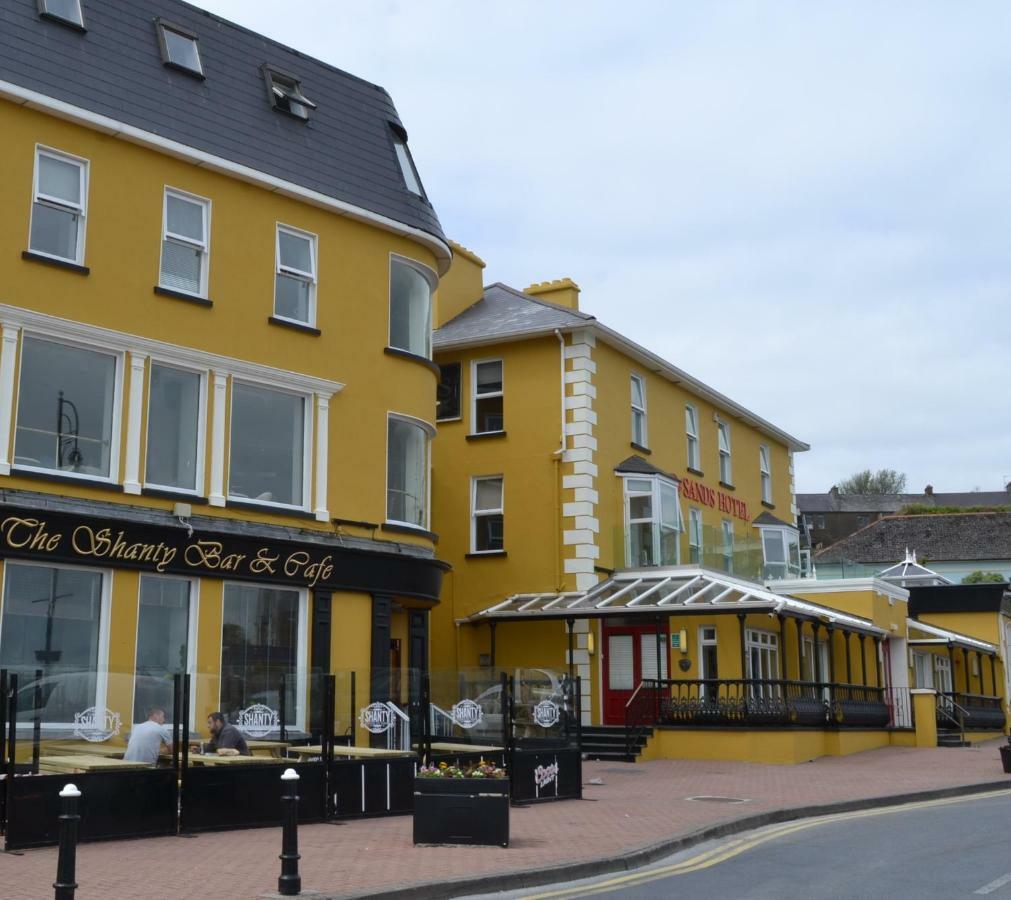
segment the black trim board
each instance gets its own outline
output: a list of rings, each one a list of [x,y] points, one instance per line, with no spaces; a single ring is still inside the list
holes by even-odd
[[[1008,583],[979,583],[929,586],[914,586],[909,588],[909,614],[914,618],[918,618],[921,614],[938,613],[983,612],[996,612],[1005,611],[1011,604],[1011,598],[1006,595]]]

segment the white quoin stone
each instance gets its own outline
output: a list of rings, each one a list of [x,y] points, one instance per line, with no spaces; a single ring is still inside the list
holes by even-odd
[[[597,448],[597,440],[592,435],[584,434],[572,435],[571,442],[572,449],[588,449],[595,452]]]
[[[581,435],[592,435],[594,426],[589,421],[574,421],[565,424],[565,433],[570,436]]]
[[[592,463],[578,462],[572,464],[572,473],[578,475],[588,475],[594,478],[598,476],[599,472],[597,464]]]
[[[576,516],[574,524],[576,529],[589,531],[595,533],[599,533],[600,529],[599,521],[596,517],[590,516]]]
[[[562,458],[564,463],[577,462],[592,462],[593,458],[593,451],[585,448],[568,449],[563,452]]]
[[[593,503],[583,502],[569,502],[563,504],[563,509],[562,513],[564,517],[591,516],[595,510]]]
[[[594,563],[592,559],[586,558],[575,558],[563,560],[565,574],[592,573],[594,568]]]
[[[572,359],[571,370],[576,371],[582,370],[592,373],[596,373],[597,369],[597,365],[593,360],[586,357]]]
[[[576,576],[576,589],[580,591],[589,591],[599,583],[599,574],[590,572],[592,573],[578,573]]]
[[[593,477],[589,475],[564,475],[563,480],[562,489],[593,488]]]
[[[592,382],[592,373],[586,370],[580,369],[579,370],[567,371],[565,374],[565,381],[567,384],[586,383]]]
[[[585,502],[593,504],[597,504],[599,501],[599,493],[591,488],[577,488],[574,492],[574,500],[577,502]]]
[[[594,540],[594,532],[583,529],[576,529],[574,530],[565,530],[563,533],[563,543],[566,545],[591,544]]]
[[[585,344],[575,344],[564,347],[564,355],[566,359],[589,358],[592,356],[592,350],[590,346]]]
[[[585,395],[595,398],[597,397],[597,391],[594,385],[587,383],[577,383],[572,385],[572,393],[574,396]]]
[[[600,555],[600,550],[595,544],[584,544],[576,546],[575,553],[577,558],[598,559]]]
[[[571,411],[570,421],[575,422],[587,422],[596,425],[598,420],[598,414],[591,408],[578,408]]]
[[[588,409],[592,409],[593,405],[593,398],[583,394],[576,396],[567,396],[565,400],[565,405],[567,410]]]
[[[596,340],[594,335],[588,331],[579,331],[581,332],[576,332],[571,335],[571,345],[584,344],[591,347],[596,346]]]

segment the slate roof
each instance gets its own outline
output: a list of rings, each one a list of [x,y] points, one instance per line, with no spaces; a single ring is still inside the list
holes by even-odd
[[[1000,506],[1011,505],[1011,491],[978,491],[924,494],[845,494],[829,492],[825,493],[798,493],[796,497],[798,509],[803,513],[895,513],[910,505],[927,505],[937,507],[951,506],[955,507]]]
[[[493,283],[485,288],[482,298],[435,331],[433,337],[433,346],[435,350],[460,343],[479,341],[488,342],[559,329],[583,326],[596,320],[591,315],[542,300],[500,283]]]
[[[907,548],[914,548],[918,557],[929,562],[1011,559],[1011,513],[960,513],[885,517],[842,539],[814,555],[817,563],[834,563],[846,560],[861,563],[891,563],[905,556]]]
[[[386,217],[445,240],[433,206],[407,190],[395,154],[389,123],[401,124],[390,96],[381,88],[179,0],[87,0],[83,4],[86,34],[39,17],[35,0],[0,0],[0,80],[205,152]],[[205,81],[163,65],[154,20],[159,17],[197,33]],[[272,109],[261,70],[265,62],[300,79],[304,94],[318,106],[306,123]]]
[[[642,457],[637,455],[632,455],[616,465],[614,470],[616,473],[650,475],[660,475],[675,481],[681,481],[678,477],[672,473],[665,472],[652,464]]]
[[[767,511],[763,511],[760,515],[755,518],[753,522],[753,526],[784,526],[792,529],[796,529],[796,525],[787,522],[773,515]]]

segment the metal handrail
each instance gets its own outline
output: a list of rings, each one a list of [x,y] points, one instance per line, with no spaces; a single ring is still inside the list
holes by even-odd
[[[399,746],[395,747],[394,746],[396,728],[391,728],[387,733],[387,743],[388,749],[411,750],[410,725],[410,721],[409,716],[402,711],[398,706],[391,701],[386,701],[384,705],[393,712],[395,716],[401,720]]]

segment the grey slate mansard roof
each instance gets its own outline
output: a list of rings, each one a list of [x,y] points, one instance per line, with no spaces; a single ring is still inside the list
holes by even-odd
[[[605,326],[590,314],[546,301],[497,282],[484,287],[483,296],[433,333],[433,350],[438,353],[469,346],[496,343],[548,335],[555,330],[563,331],[592,327],[599,338],[662,375],[682,384],[717,406],[788,445],[793,450],[806,451],[809,446],[777,428],[618,332]]]
[[[905,557],[907,549],[914,549],[918,557],[929,562],[1011,559],[1011,513],[961,513],[885,517],[838,541],[814,556],[817,563],[832,563],[848,560],[860,563],[892,563]]]
[[[859,513],[870,512],[895,513],[907,506],[915,505],[966,507],[1011,505],[1011,493],[1004,491],[977,491],[924,494],[862,494],[800,493],[796,495],[798,508],[803,513]]]
[[[390,96],[381,88],[178,0],[84,0],[85,34],[39,17],[36,0],[0,0],[0,80],[267,174],[409,226],[445,241],[440,224],[431,204],[407,190],[396,158],[389,123],[401,124]],[[203,81],[163,65],[154,20],[159,17],[197,33],[205,77]],[[306,123],[271,108],[261,68],[266,63],[301,80],[303,93],[318,106]]]

